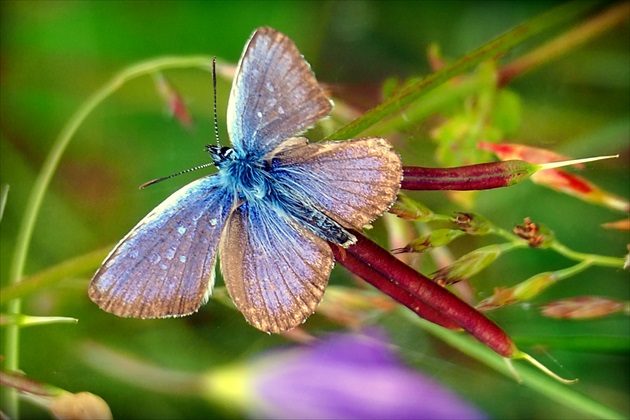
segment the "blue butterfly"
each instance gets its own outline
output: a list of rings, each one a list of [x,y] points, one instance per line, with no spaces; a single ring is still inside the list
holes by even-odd
[[[347,248],[356,241],[349,229],[359,229],[386,211],[395,199],[402,177],[401,160],[385,139],[373,137],[313,143],[302,137],[295,136],[329,114],[333,105],[318,84],[308,64],[288,36],[264,26],[253,33],[241,57],[229,98],[227,120],[232,147],[206,146],[218,173],[201,178],[175,192],[137,224],[116,246],[93,277],[88,296],[104,310],[123,317],[156,318],[191,314],[207,301],[213,291],[217,250],[222,274],[229,295],[250,324],[263,331],[277,333],[289,330],[303,323],[321,301],[334,263],[330,243]]]

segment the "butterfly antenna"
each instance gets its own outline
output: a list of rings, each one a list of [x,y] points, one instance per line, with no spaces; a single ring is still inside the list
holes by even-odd
[[[213,95],[214,128],[216,141],[219,148],[221,147],[219,136],[218,124],[217,109],[217,89],[216,66],[216,57],[213,57],[212,64]],[[204,164],[200,165],[166,176],[155,179],[142,184],[139,188],[143,189],[149,186],[157,183],[180,175],[211,166],[216,165],[216,163],[214,162]]]
[[[186,169],[176,173],[167,176],[161,177],[144,183],[138,188],[143,189],[149,186],[168,179],[187,173],[200,169],[215,165],[213,161],[208,163],[203,164],[190,168]]]
[[[218,147],[221,147],[219,136],[218,124],[217,109],[217,88],[216,65],[216,57],[213,57],[212,66],[213,93],[213,102],[214,124],[215,136]]]

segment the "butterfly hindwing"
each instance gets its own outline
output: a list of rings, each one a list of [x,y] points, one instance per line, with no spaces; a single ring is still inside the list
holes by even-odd
[[[299,325],[313,312],[322,298],[333,264],[332,253],[327,243],[303,228],[288,223],[264,203],[252,203],[246,202],[236,209],[230,217],[220,244],[220,255],[221,269],[228,292],[236,305],[250,324],[263,331],[277,333],[291,329]]]
[[[126,317],[152,318],[185,315],[195,312],[210,295],[214,282],[214,268],[218,243],[226,220],[232,205],[232,198],[216,186],[217,176],[209,176],[190,183],[172,195],[142,220],[120,242],[107,258],[92,279],[88,292],[91,299],[106,311]]]
[[[382,138],[369,137],[335,142],[310,143],[282,150],[272,158],[273,173],[277,179],[334,219],[348,227],[359,229],[386,211],[395,199],[402,179],[402,168],[399,155],[393,151],[390,144]]]
[[[305,130],[330,112],[332,104],[324,94],[313,74],[309,65],[303,58],[295,45],[287,36],[266,26],[255,31],[246,46],[238,66],[229,99],[227,117],[228,130],[234,149],[243,156],[247,153],[262,157],[286,139]]]

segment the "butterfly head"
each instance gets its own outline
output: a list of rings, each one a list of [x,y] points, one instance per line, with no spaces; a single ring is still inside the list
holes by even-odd
[[[215,145],[206,145],[205,149],[210,155],[213,161],[214,165],[218,168],[220,168],[227,162],[235,159],[235,153],[234,149],[225,146]]]

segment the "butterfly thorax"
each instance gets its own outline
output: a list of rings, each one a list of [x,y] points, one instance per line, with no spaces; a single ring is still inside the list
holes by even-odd
[[[263,160],[257,157],[247,155],[241,156],[238,152],[231,148],[214,146],[208,146],[207,149],[211,156],[215,165],[219,168],[219,176],[224,187],[233,191],[242,199],[250,201],[259,200],[270,195],[274,187],[274,182],[269,172],[269,165]]]

